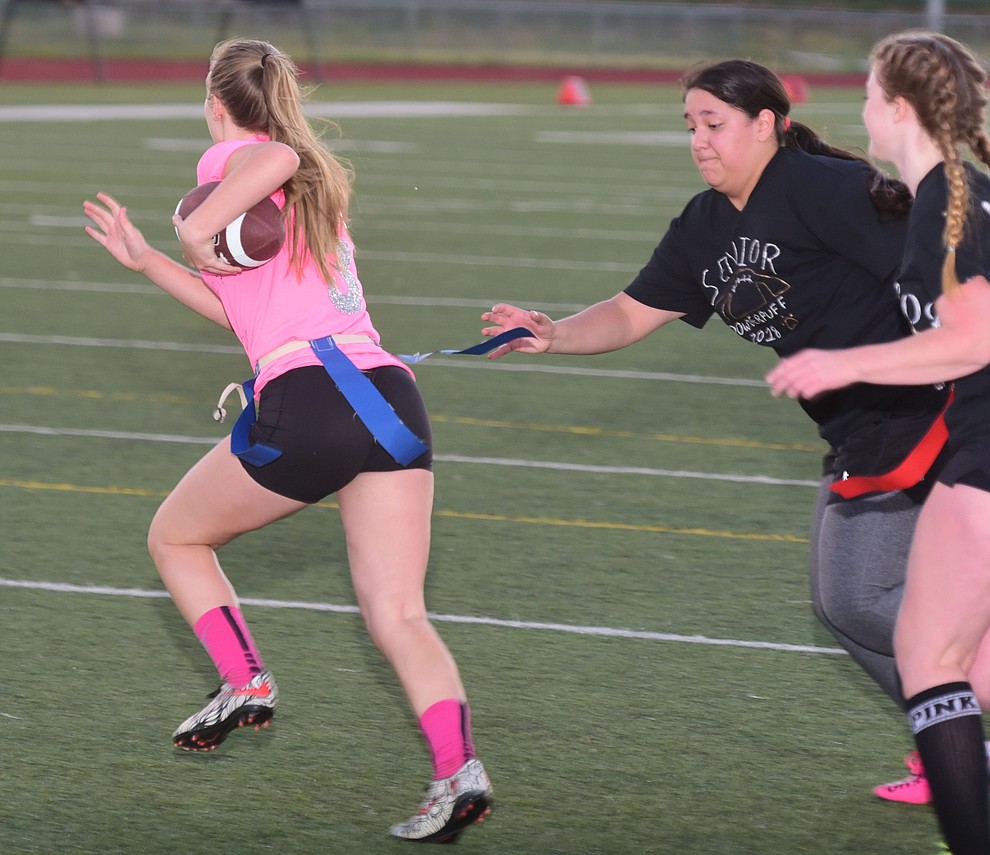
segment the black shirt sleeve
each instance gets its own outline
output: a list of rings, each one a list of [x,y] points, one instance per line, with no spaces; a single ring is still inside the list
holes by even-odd
[[[712,190],[698,195],[691,200],[680,215],[672,221],[667,232],[654,250],[651,258],[625,290],[630,297],[653,308],[682,313],[684,321],[697,328],[703,327],[714,312],[715,291],[709,294],[699,284],[690,259],[698,257],[701,242],[710,246],[712,233],[720,231],[714,224],[726,215],[726,211],[718,209],[731,205],[722,195]],[[702,240],[701,235],[709,235],[708,239]]]

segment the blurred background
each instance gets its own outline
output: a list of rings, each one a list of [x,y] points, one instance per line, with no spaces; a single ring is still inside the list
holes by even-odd
[[[215,42],[224,36],[262,33],[318,72],[341,73],[347,65],[413,64],[420,67],[442,65],[467,69],[480,65],[532,73],[565,66],[606,74],[612,72],[679,70],[700,58],[746,56],[789,72],[860,75],[871,43],[889,31],[926,26],[964,39],[980,53],[990,45],[990,13],[986,0],[837,0],[715,3],[644,0],[329,0],[221,0],[207,4],[196,0],[101,0],[78,2],[43,0],[0,0],[0,80],[58,75],[56,62],[83,59],[96,77],[125,77],[138,71],[123,60],[159,61],[159,75],[184,74],[183,61],[201,61]]]

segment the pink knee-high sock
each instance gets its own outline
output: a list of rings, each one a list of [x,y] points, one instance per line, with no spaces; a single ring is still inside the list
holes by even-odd
[[[241,613],[236,606],[220,606],[207,611],[195,623],[194,632],[210,656],[223,680],[233,686],[240,687],[245,685],[264,669],[264,664]]]
[[[454,775],[467,760],[474,757],[474,749],[471,734],[469,705],[455,698],[438,701],[427,709],[421,717],[419,723],[430,747],[434,768],[434,778],[439,780]]]

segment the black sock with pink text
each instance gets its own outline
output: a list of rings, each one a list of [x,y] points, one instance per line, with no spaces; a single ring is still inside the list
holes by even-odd
[[[934,805],[944,837],[953,855],[986,855],[990,850],[990,811],[987,798],[988,774],[980,707],[969,682],[953,682],[930,688],[907,700],[908,716],[925,772],[931,786]]]

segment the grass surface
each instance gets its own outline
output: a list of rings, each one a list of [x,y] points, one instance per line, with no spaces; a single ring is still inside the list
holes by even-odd
[[[774,357],[715,324],[700,333],[678,325],[620,353],[594,357],[436,358],[416,368],[435,425],[437,493],[429,604],[470,689],[478,747],[496,785],[497,810],[484,827],[463,835],[462,852],[578,855],[650,853],[928,853],[938,835],[930,810],[882,804],[868,794],[873,784],[903,775],[899,757],[911,746],[902,718],[813,620],[806,591],[807,527],[823,444],[795,405],[773,399],[759,381]],[[223,429],[209,418],[217,392],[249,370],[234,341],[113,263],[82,231],[81,201],[103,189],[118,195],[154,244],[178,251],[168,218],[208,140],[197,111],[201,87],[5,87],[5,104],[188,103],[190,118],[0,121],[1,358],[0,491],[0,625],[5,643],[0,724],[4,754],[1,850],[13,853],[376,853],[402,850],[385,829],[415,808],[429,773],[424,747],[396,683],[364,635],[353,605],[341,531],[332,501],[232,544],[220,554],[284,696],[272,729],[238,735],[208,757],[174,752],[168,736],[216,684],[209,662],[162,591],[144,547],[146,526],[162,497]],[[404,353],[475,343],[483,309],[501,298],[563,315],[621,290],[645,261],[668,221],[702,185],[689,159],[676,91],[649,87],[595,87],[589,109],[557,108],[553,86],[338,86],[317,95],[340,103],[341,149],[358,171],[353,217],[362,282],[386,347]],[[861,144],[859,92],[821,90],[794,112],[841,144]],[[478,114],[399,115],[382,102],[480,102]],[[380,102],[370,116],[356,113],[364,102]]]

